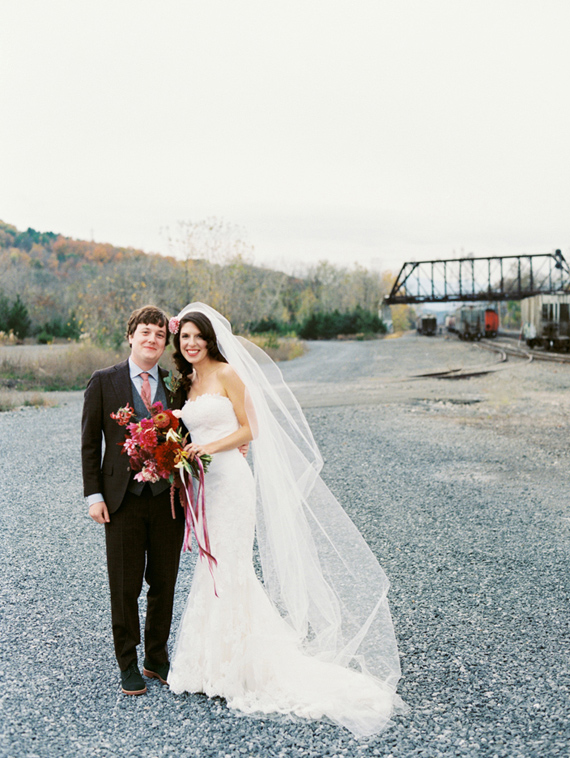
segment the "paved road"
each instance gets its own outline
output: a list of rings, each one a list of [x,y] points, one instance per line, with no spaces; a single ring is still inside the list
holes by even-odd
[[[568,717],[570,695],[568,542],[570,538],[568,495],[570,476],[564,389],[570,386],[569,368],[511,366],[501,374],[450,384],[431,380],[401,381],[400,377],[443,366],[474,365],[481,359],[474,349],[458,343],[413,338],[365,343],[314,343],[306,356],[282,367],[306,409],[326,461],[325,478],[356,522],[392,580],[391,604],[402,655],[403,673],[400,691],[412,710],[382,736],[361,744],[332,724],[237,717],[220,701],[198,696],[176,697],[153,682],[144,698],[121,697],[112,655],[102,531],[87,518],[82,499],[79,462],[80,400],[74,395],[57,408],[21,410],[0,415],[0,537],[2,572],[0,615],[0,755],[14,757],[159,756],[393,756],[463,756],[520,758],[570,755]],[[191,577],[192,560],[183,555],[175,618],[180,616]],[[524,424],[515,420],[527,409]]]

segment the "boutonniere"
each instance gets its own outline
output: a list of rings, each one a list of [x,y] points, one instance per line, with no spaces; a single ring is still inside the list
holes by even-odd
[[[170,401],[173,402],[175,396],[182,385],[181,379],[177,374],[176,376],[171,370],[168,375],[164,380],[164,383],[170,394]]]

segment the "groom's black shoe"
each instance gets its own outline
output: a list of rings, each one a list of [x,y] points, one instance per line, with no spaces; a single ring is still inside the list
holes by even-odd
[[[169,663],[159,664],[153,664],[145,657],[143,667],[143,675],[149,678],[156,678],[163,684],[167,685],[167,678],[169,670]]]
[[[121,671],[122,692],[127,695],[141,695],[147,692],[147,688],[141,675],[136,661],[133,661],[125,671]]]

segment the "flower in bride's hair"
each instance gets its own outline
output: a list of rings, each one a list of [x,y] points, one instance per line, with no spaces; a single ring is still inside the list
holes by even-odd
[[[174,317],[169,320],[168,325],[169,331],[173,334],[177,334],[179,330],[180,322],[179,318]]]

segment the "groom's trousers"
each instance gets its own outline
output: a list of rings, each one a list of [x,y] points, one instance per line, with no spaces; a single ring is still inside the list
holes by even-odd
[[[169,662],[167,643],[170,630],[175,586],[184,534],[184,520],[182,508],[176,504],[176,519],[172,518],[169,489],[154,497],[146,486],[140,496],[127,492],[121,506],[110,515],[110,523],[105,524],[107,559],[111,600],[112,626],[116,658],[121,670],[125,670],[137,657],[137,646],[140,642],[140,633],[138,599],[145,579],[148,585],[144,648],[146,657],[155,665]]]

